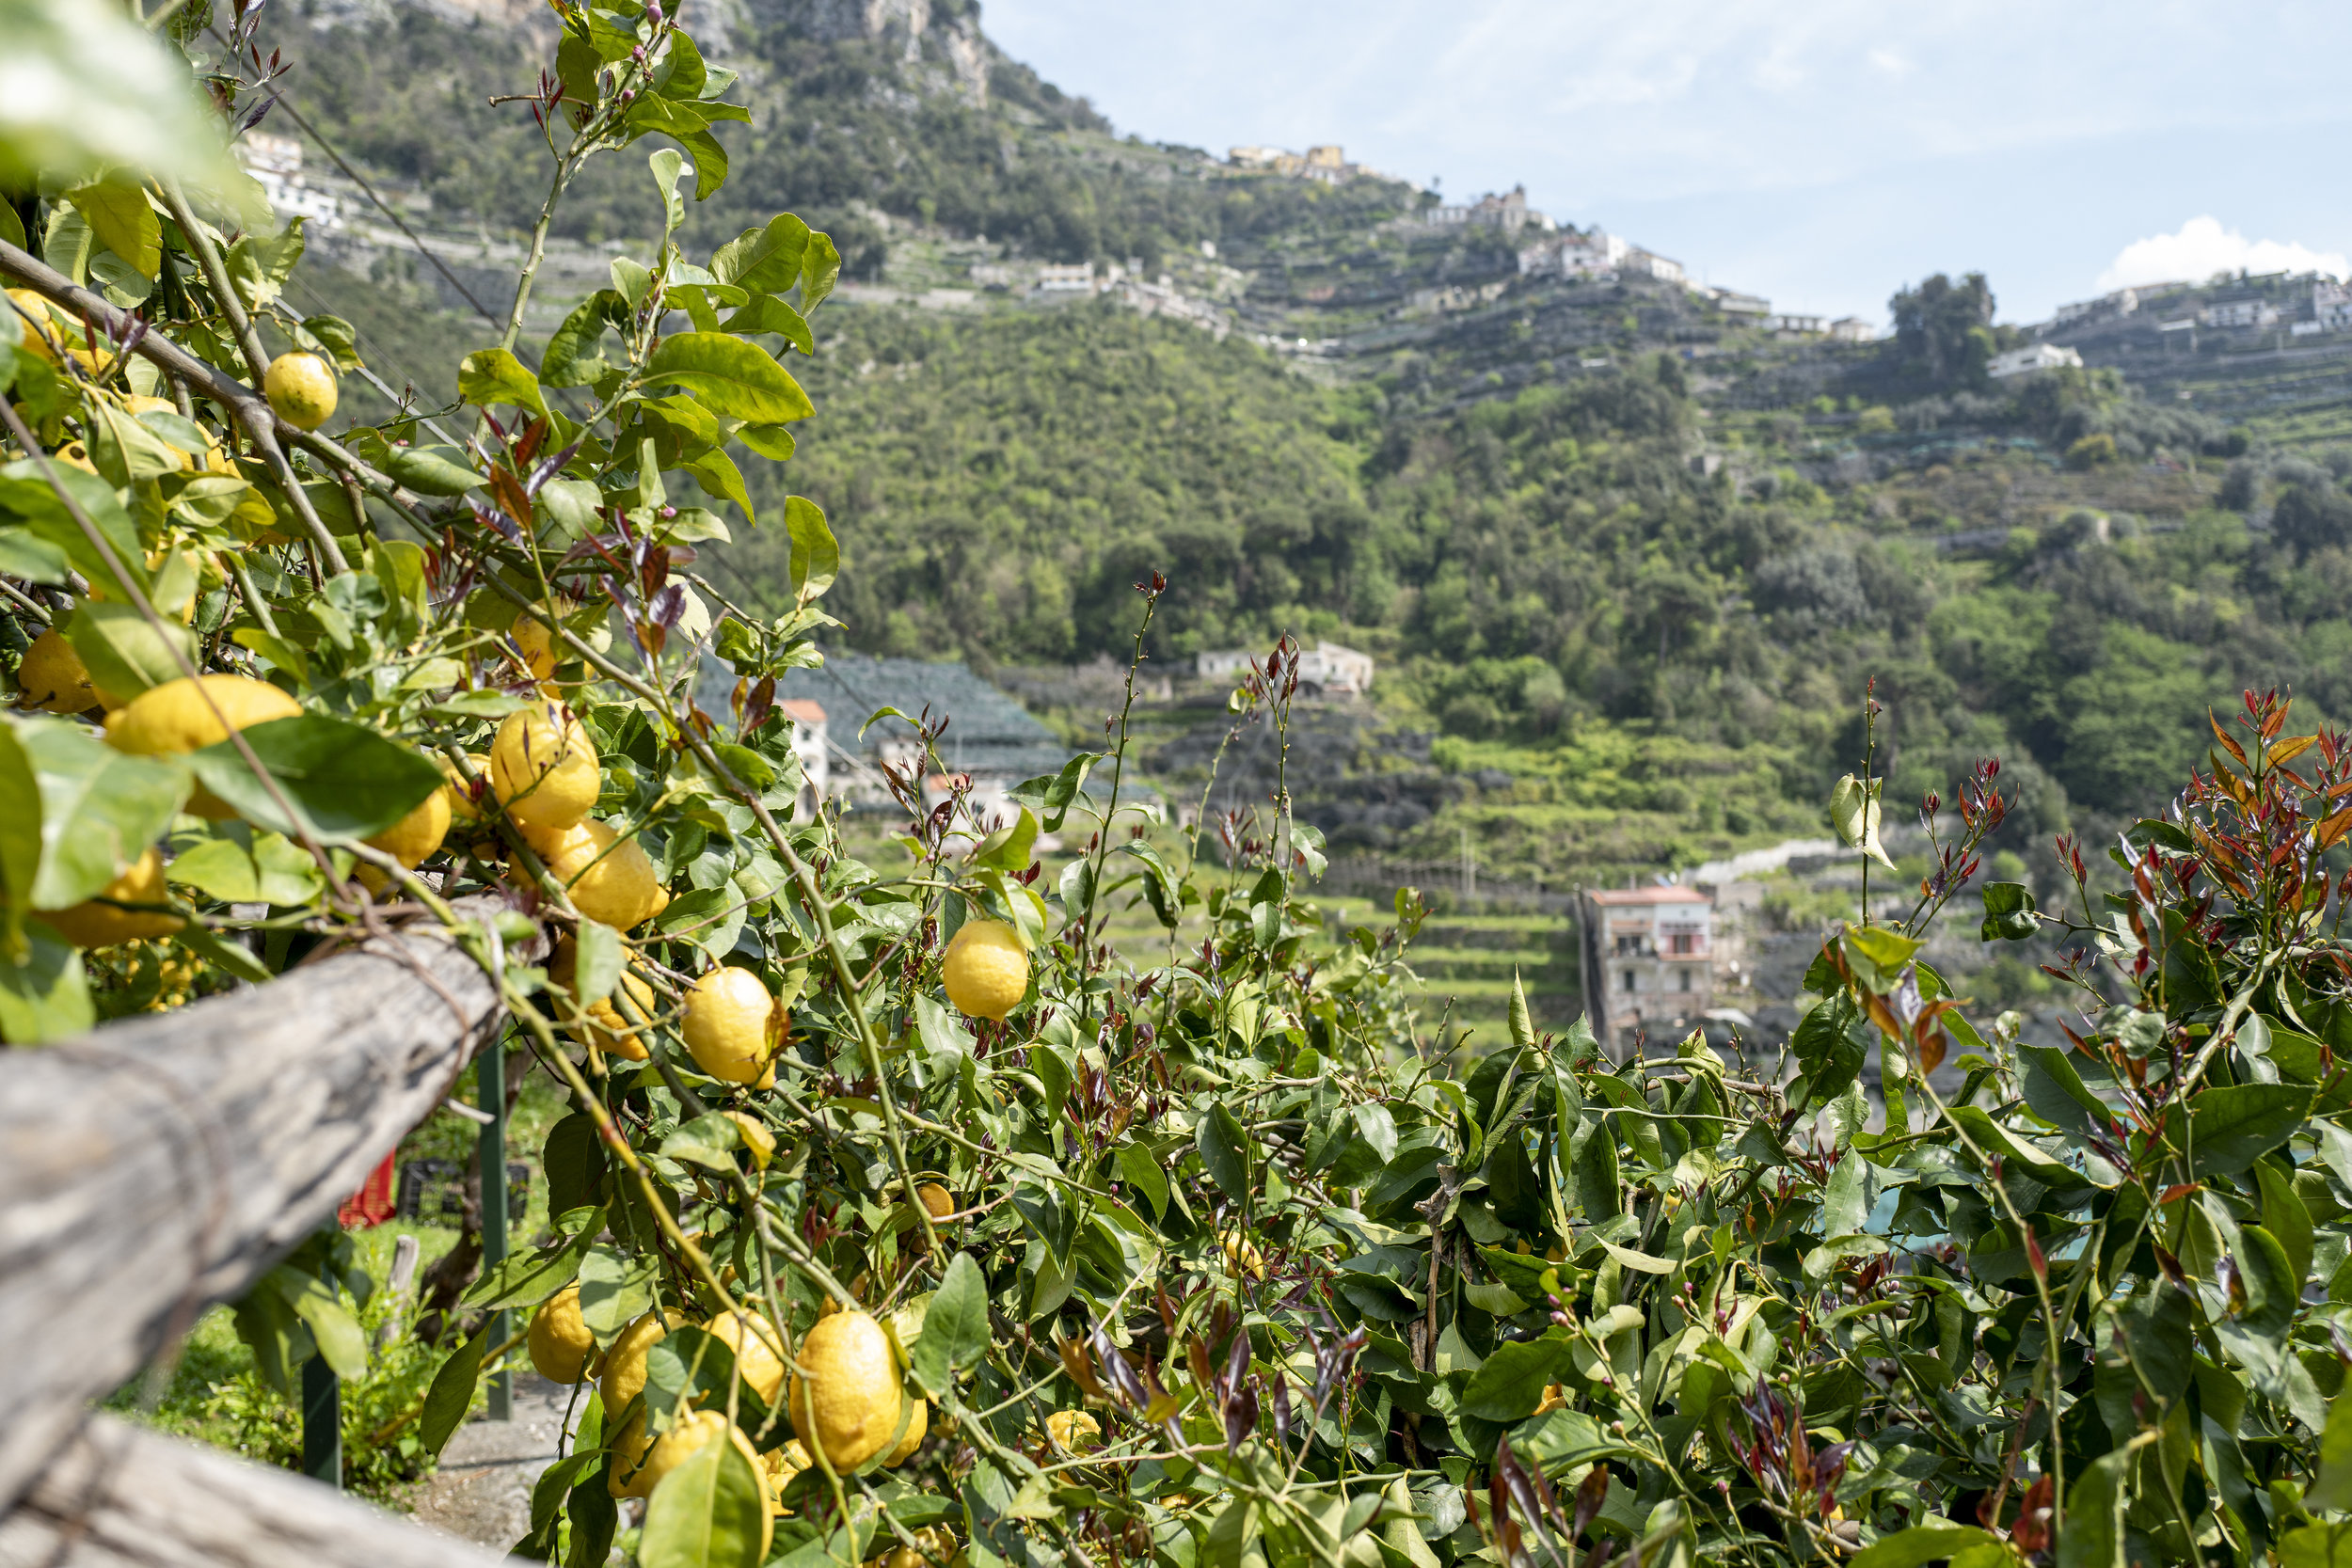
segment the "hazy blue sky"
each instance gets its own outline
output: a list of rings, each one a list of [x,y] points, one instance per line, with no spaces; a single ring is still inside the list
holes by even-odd
[[[1532,203],[1555,217],[1606,228],[1683,261],[1695,277],[1768,294],[1779,309],[1859,314],[1883,323],[1893,289],[1933,271],[1987,270],[2006,320],[2028,321],[2122,282],[2205,275],[2223,266],[2344,268],[2351,247],[2352,5],[2297,0],[2137,0],[2137,4],[1957,0],[1921,6],[1842,0],[1462,0],[1449,7],[1392,0],[1199,0],[1181,7],[1120,0],[986,0],[982,23],[1002,46],[1144,137],[1208,147],[1342,141],[1350,157],[1464,197],[1524,182]]]

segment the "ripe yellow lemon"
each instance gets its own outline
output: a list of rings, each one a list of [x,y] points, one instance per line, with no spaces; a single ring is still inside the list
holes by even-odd
[[[298,716],[302,709],[292,696],[264,681],[230,673],[208,673],[192,680],[184,677],[150,689],[109,716],[104,739],[118,751],[143,755],[183,754],[225,740],[231,729],[240,731],[266,721]],[[217,819],[232,817],[235,811],[199,784],[185,806],[188,812]]]
[[[581,822],[595,806],[601,785],[597,752],[584,727],[557,704],[540,704],[509,715],[496,732],[490,755],[490,784],[510,816],[527,833],[554,833]]]
[[[949,1002],[965,1015],[1000,1021],[1021,1001],[1028,987],[1029,966],[1026,952],[1015,928],[1000,920],[966,921],[950,942],[943,961],[943,976]]]
[[[1053,1411],[1046,1418],[1047,1433],[1056,1446],[1074,1454],[1089,1452],[1100,1445],[1102,1431],[1099,1421],[1092,1414],[1082,1410]]]
[[[480,806],[471,793],[471,787],[446,755],[436,754],[434,760],[448,780],[442,792],[449,810],[452,828],[461,832],[470,831],[482,825],[484,818]],[[466,757],[474,778],[486,788],[490,771],[490,759],[486,754],[468,752]]]
[[[532,1367],[544,1377],[556,1384],[576,1385],[587,1377],[596,1351],[594,1337],[583,1323],[580,1307],[580,1288],[575,1282],[542,1305],[534,1315],[529,1327],[528,1345]]]
[[[127,941],[166,936],[183,928],[182,917],[166,912],[119,909],[102,899],[130,904],[164,904],[167,897],[162,862],[156,850],[150,847],[128,868],[106,884],[96,898],[58,911],[36,911],[34,915],[75,946],[85,948],[104,947]]]
[[[558,664],[566,658],[567,651],[558,641],[551,626],[527,611],[516,617],[511,635],[515,645],[533,676],[543,681],[549,677]],[[559,595],[554,606],[559,621],[570,616],[576,608],[568,598]]]
[[[733,1441],[758,1483],[765,1516],[762,1558],[771,1541],[775,1503],[767,1480],[767,1467],[746,1435],[717,1410],[701,1410],[686,1414],[647,1448],[628,1481],[628,1496],[647,1497],[674,1468],[715,1441]]]
[[[903,1464],[915,1453],[925,1440],[928,1429],[928,1401],[914,1400],[908,1415],[906,1431],[898,1443],[883,1456],[883,1465],[894,1467]]]
[[[82,658],[61,634],[52,627],[32,640],[17,671],[21,707],[60,714],[75,714],[98,705],[99,698]]]
[[[734,1356],[737,1373],[771,1406],[782,1389],[787,1368],[773,1329],[768,1323],[744,1312],[730,1312],[715,1319],[706,1326],[712,1336],[727,1345]]]
[[[792,1379],[788,1412],[795,1432],[813,1455],[820,1455],[837,1475],[854,1471],[883,1449],[897,1430],[903,1396],[890,1344],[879,1323],[863,1311],[843,1311],[820,1319],[803,1339],[798,1359],[802,1374]]]
[[[747,970],[727,965],[702,975],[688,994],[680,1031],[696,1064],[708,1075],[727,1083],[755,1084],[768,1070],[782,1033],[781,1012],[759,977]]]
[[[29,289],[8,289],[5,293],[14,310],[6,313],[5,319],[14,319],[21,329],[23,348],[40,358],[54,361],[54,356],[40,328],[56,330],[50,306],[44,297]]]
[[[646,1357],[652,1346],[667,1337],[668,1330],[659,1313],[648,1313],[627,1324],[608,1350],[598,1389],[608,1419],[612,1419],[643,1392],[646,1378]]]
[[[944,1186],[935,1182],[925,1182],[916,1187],[916,1196],[934,1222],[944,1219],[957,1212],[957,1200]]]
[[[1247,1274],[1254,1279],[1262,1280],[1266,1276],[1261,1250],[1237,1230],[1226,1232],[1220,1239],[1220,1250],[1228,1269],[1237,1274]]]
[[[265,374],[263,391],[272,408],[287,422],[305,431],[315,430],[333,415],[339,400],[336,380],[329,367],[320,356],[307,353],[290,353],[274,358]]]
[[[645,1495],[640,1484],[643,1466],[652,1445],[644,1410],[640,1410],[629,1418],[626,1424],[607,1440],[612,1454],[608,1481],[609,1494],[617,1498]]]
[[[532,832],[531,839],[556,881],[564,884],[575,909],[585,918],[625,930],[651,917],[667,901],[652,863],[634,835],[623,841],[613,828],[591,818],[556,832]]]
[[[437,788],[393,825],[361,842],[390,856],[403,866],[413,869],[439,849],[451,826],[452,815],[445,790]]]

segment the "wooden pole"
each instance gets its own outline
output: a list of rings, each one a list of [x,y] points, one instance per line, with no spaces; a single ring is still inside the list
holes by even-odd
[[[327,1219],[405,1132],[443,1101],[477,1044],[503,1023],[497,989],[472,957],[434,926],[411,923],[395,935],[307,964],[265,986],[216,996],[40,1051],[0,1051],[0,1514],[13,1504],[81,1422],[88,1403],[119,1386],[215,1303],[233,1299]],[[461,900],[460,916],[486,922],[503,910],[498,899]],[[538,943],[506,949],[527,961]]]
[[[303,1433],[302,1474],[339,1490],[342,1486],[340,1380],[322,1355],[315,1353],[303,1364],[301,1396]]]
[[[258,1465],[194,1442],[166,1436],[103,1415],[90,1415],[66,1435],[18,1507],[0,1516],[0,1568],[497,1568],[511,1559],[310,1483],[288,1472]]]
[[[494,1033],[485,1042],[476,1059],[478,1106],[485,1117],[479,1130],[479,1145],[483,1269],[485,1275],[496,1270],[507,1256],[508,1191],[505,1154],[505,1092],[502,1036]],[[512,1418],[512,1373],[500,1369],[487,1381],[487,1418],[503,1422]],[[490,1314],[489,1343],[501,1344],[509,1335],[508,1314],[502,1310]]]

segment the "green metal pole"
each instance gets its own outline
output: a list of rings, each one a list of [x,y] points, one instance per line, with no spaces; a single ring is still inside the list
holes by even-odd
[[[315,1354],[303,1364],[301,1393],[303,1431],[303,1474],[339,1489],[342,1485],[340,1381],[322,1354]]]
[[[503,1036],[495,1036],[479,1053],[476,1063],[479,1109],[489,1118],[481,1126],[479,1148],[483,1266],[485,1273],[499,1267],[508,1252]],[[487,1418],[503,1422],[512,1418],[512,1374],[501,1370],[488,1379]],[[494,1346],[503,1343],[510,1331],[506,1311],[491,1314],[487,1342]]]

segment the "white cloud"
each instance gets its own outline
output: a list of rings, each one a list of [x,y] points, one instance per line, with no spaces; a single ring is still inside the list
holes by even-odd
[[[2255,274],[2319,271],[2341,278],[2352,272],[2352,263],[2343,252],[2317,252],[2298,243],[2269,240],[2249,241],[2241,231],[2227,229],[2210,214],[2191,218],[2173,233],[2143,237],[2123,247],[2095,284],[2099,291],[2163,281],[2201,281],[2217,273],[2244,271]]]
[[[1899,49],[1880,46],[1869,51],[1867,57],[1872,66],[1890,78],[1899,80],[1911,74],[1915,67]]]

